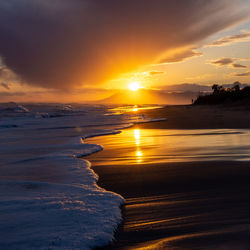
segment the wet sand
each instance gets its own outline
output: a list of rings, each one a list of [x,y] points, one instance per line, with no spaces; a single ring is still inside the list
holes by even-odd
[[[229,106],[202,106],[180,105],[178,106],[171,106],[155,110],[151,110],[141,111],[141,112],[150,117],[157,118],[161,117],[165,117],[169,120],[166,122],[159,122],[143,124],[137,125],[141,128],[168,129],[209,129],[232,128],[250,128],[250,106],[239,106],[235,107]]]
[[[124,221],[117,232],[115,242],[103,249],[250,249],[250,161],[201,161],[153,163],[141,162],[134,164],[110,164],[106,157],[118,158],[121,152],[119,148],[110,150],[106,146],[104,151],[90,157],[94,170],[100,177],[98,185],[108,190],[121,194],[126,200],[124,208]],[[250,127],[249,110],[245,108],[226,110],[218,110],[214,107],[176,107],[147,112],[150,117],[167,117],[169,121],[137,125],[136,128],[143,129],[156,129],[160,128],[171,129],[246,128]]]
[[[137,249],[143,247],[153,249],[249,249],[250,243],[250,200],[249,196],[250,188],[250,166],[248,162],[194,162],[183,163],[146,164],[123,166],[95,166],[93,170],[100,175],[99,185],[122,195],[126,200],[124,211],[124,223],[116,235],[116,239],[113,244],[105,249]]]

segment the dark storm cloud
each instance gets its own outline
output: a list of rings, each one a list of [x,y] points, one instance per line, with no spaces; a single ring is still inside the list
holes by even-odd
[[[0,66],[0,83],[1,81],[5,83],[3,84],[8,84],[10,82],[15,82],[19,80],[17,76],[16,76],[14,72],[5,66]]]
[[[2,66],[0,68],[0,78],[5,78],[8,74],[8,69],[6,67]]]
[[[8,84],[6,83],[0,83],[0,87],[1,86],[6,89],[9,90],[10,90],[10,88]]]
[[[24,81],[30,84],[50,88],[68,88],[85,84],[95,84],[134,69],[139,66],[154,62],[162,53],[170,50],[192,45],[225,28],[245,18],[248,12],[246,7],[244,11],[239,1],[229,0],[180,0],[176,1],[170,0],[76,0],[0,0],[0,54],[4,59],[5,65],[14,72]],[[172,61],[180,60],[172,57]],[[166,57],[164,61],[170,61]]]
[[[4,92],[0,91],[0,97],[2,98],[7,97],[20,96],[24,96],[27,94],[24,92]]]

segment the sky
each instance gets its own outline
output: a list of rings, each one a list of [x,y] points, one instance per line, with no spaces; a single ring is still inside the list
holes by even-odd
[[[0,0],[0,101],[79,102],[102,99],[113,93],[117,89],[126,89],[131,82],[137,82],[144,88],[160,90],[169,85],[187,83],[194,83],[206,85],[231,83],[237,81],[249,83],[250,71],[250,0],[180,0],[176,1],[170,0],[59,0]]]

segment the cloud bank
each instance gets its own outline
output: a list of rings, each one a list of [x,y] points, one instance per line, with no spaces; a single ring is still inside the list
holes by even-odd
[[[8,84],[3,82],[4,83],[0,83],[0,86],[6,89],[6,90],[10,90],[10,88]]]
[[[229,45],[233,43],[244,42],[250,41],[250,31],[247,31],[241,34],[234,35],[225,37],[217,40],[209,44],[208,46],[222,46]]]
[[[189,48],[190,49],[184,48],[180,48],[178,49],[174,49],[166,52],[161,55],[161,59],[158,61],[162,64],[167,63],[174,63],[183,61],[188,58],[193,57],[201,56],[204,55],[200,52],[193,50],[195,49]]]
[[[48,88],[60,88],[64,89],[88,85],[98,84],[147,64],[156,63],[157,59],[165,55],[164,62],[177,61],[183,58],[171,58],[171,51],[194,46],[194,44],[198,43],[209,36],[246,18],[248,10],[242,1],[226,0],[180,0],[176,1],[168,0],[135,0],[131,1],[125,0],[53,0],[1,0],[0,5],[0,32],[1,36],[0,49],[0,55],[3,59],[6,66],[18,75],[22,81],[32,85]],[[191,52],[185,56],[194,56]]]

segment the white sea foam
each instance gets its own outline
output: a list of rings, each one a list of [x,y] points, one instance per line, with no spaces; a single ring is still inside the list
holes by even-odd
[[[113,130],[109,131],[101,131],[85,135],[86,136],[82,137],[83,140],[89,138],[99,136],[109,135],[114,134],[118,134],[122,132],[120,131],[116,130]]]
[[[3,112],[3,111],[8,112],[23,113],[29,113],[29,110],[25,107],[14,102],[10,102],[8,103],[4,103],[0,104],[0,111]]]
[[[103,190],[93,185],[87,184],[81,186],[75,185],[57,184],[40,182],[10,181],[2,181],[0,184],[0,202],[1,224],[0,223],[1,238],[0,243],[1,249],[86,249],[107,244],[113,237],[114,228],[121,219],[121,215],[119,207],[123,200],[117,195]]]
[[[52,153],[45,156],[40,160],[59,166],[61,171],[68,176],[61,181],[53,180],[50,182],[15,180],[4,180],[0,181],[0,215],[1,219],[0,230],[1,235],[0,244],[0,249],[88,249],[109,243],[113,238],[114,231],[121,220],[121,214],[120,207],[123,202],[123,198],[117,194],[104,190],[96,185],[98,177],[90,168],[90,162],[79,158],[93,153],[102,150],[102,146],[93,144],[82,144],[79,138],[70,141],[62,146],[62,151]]]
[[[134,124],[146,123],[157,122],[163,121],[167,121],[167,118],[154,118],[156,119],[151,118],[153,119],[147,118],[143,119],[142,119],[134,122]]]
[[[107,109],[102,106],[91,106],[35,105],[31,105],[22,109],[26,112],[16,112],[15,108],[18,104],[11,104],[14,109],[9,109],[4,106],[0,116],[0,155],[1,159],[0,166],[0,249],[88,249],[106,244],[112,240],[115,229],[121,220],[121,214],[120,207],[124,200],[120,195],[105,190],[97,186],[98,176],[90,169],[90,163],[81,157],[103,150],[102,145],[86,144],[83,139],[90,137],[120,133],[120,129],[129,127],[136,123],[153,121],[144,116],[128,115],[112,115],[106,116]]]

